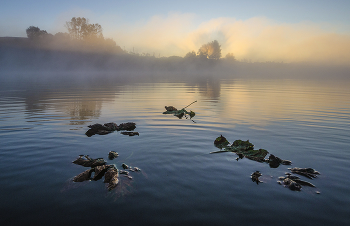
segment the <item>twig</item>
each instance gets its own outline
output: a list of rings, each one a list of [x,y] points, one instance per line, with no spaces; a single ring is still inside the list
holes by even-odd
[[[195,101],[183,108],[184,109],[188,107],[196,102],[197,102],[197,100]]]

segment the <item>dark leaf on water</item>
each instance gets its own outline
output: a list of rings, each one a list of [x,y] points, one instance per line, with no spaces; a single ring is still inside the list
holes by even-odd
[[[229,143],[225,137],[221,135],[221,136],[215,139],[214,144],[215,146],[219,148],[223,148],[228,147],[226,146],[230,144]]]
[[[110,167],[105,174],[105,178],[104,183],[108,183],[108,189],[109,191],[113,189],[118,185],[119,181],[118,176],[119,178],[119,175],[118,170],[114,167]]]
[[[265,157],[268,153],[268,151],[264,149],[260,149],[258,150],[251,150],[239,151],[235,152],[241,154],[245,157],[252,160],[256,161],[263,162]]]
[[[179,110],[173,106],[165,106],[166,111],[162,113],[165,114],[172,114],[180,119],[182,119],[184,117],[188,118],[187,115],[191,118],[190,119],[194,117],[195,116],[195,112],[191,111],[189,112],[185,109],[194,103],[198,102],[196,101],[193,102],[180,110]]]
[[[96,180],[94,181],[101,179],[104,175],[107,170],[113,166],[110,165],[104,165],[100,166],[96,166],[94,169],[95,169],[95,174],[93,178],[93,180]]]
[[[128,123],[123,123],[118,126],[118,130],[124,130],[131,131],[135,129],[136,127],[136,123],[130,122],[126,122]]]
[[[112,131],[118,130],[118,125],[116,123],[112,122],[108,123],[105,123],[104,126],[105,128],[106,126],[107,130]]]
[[[135,135],[139,136],[139,133],[137,132],[121,132],[121,134],[131,136],[135,136]]]
[[[73,180],[75,182],[82,182],[87,180],[91,180],[91,175],[94,170],[95,169],[89,169],[85,171],[74,177]]]
[[[93,130],[97,130],[95,131],[100,130],[107,130],[107,128],[106,127],[102,125],[97,123],[98,124],[89,125],[88,127]]]
[[[292,173],[298,174],[306,177],[310,179],[316,178],[320,173],[317,171],[311,168],[300,168],[296,167],[291,169],[290,169]]]
[[[118,174],[119,176],[118,170],[114,167],[110,167],[106,172],[104,176],[105,176],[104,184],[105,183],[109,183],[109,182],[115,174]]]
[[[73,162],[74,164],[81,165],[87,167],[93,167],[103,165],[107,164],[106,163],[103,158],[101,158],[93,159],[86,155],[83,157],[84,156],[80,156],[74,161]]]
[[[118,174],[114,174],[109,182],[108,187],[108,189],[109,191],[115,188],[118,184],[119,183]]]
[[[301,185],[296,182],[293,180],[289,178],[285,178],[283,181],[283,184],[290,189],[294,191],[300,191],[301,189]]]
[[[262,174],[258,171],[257,171],[253,173],[252,172],[251,177],[252,181],[257,183],[258,184],[262,182],[262,181],[259,180],[259,178]]]
[[[114,160],[113,159],[118,157],[120,155],[118,153],[114,151],[110,151],[108,155],[108,157],[110,160]]]
[[[109,122],[111,123],[105,123],[104,125],[98,124],[89,125],[88,127],[90,128],[85,134],[89,137],[90,137],[96,134],[103,135],[105,135],[113,132],[114,131],[119,131],[124,130],[131,131],[135,129],[137,124],[132,122],[122,123],[119,125],[113,122]]]
[[[305,186],[314,187],[316,186],[312,184],[312,183],[298,179],[295,179],[293,180],[299,184]]]
[[[166,111],[177,111],[177,108],[176,108],[172,106],[165,106]]]
[[[253,144],[248,141],[250,140],[245,141],[241,140],[235,140],[231,146],[231,147],[236,149],[239,150],[249,150],[254,148],[254,145]]]

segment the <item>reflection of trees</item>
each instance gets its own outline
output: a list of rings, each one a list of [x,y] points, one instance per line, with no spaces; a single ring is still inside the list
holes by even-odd
[[[60,84],[62,88],[56,89],[60,86],[55,85],[55,89],[52,89],[51,84],[40,85],[32,84],[26,84],[25,86],[21,87],[22,91],[20,91],[16,94],[19,98],[24,100],[26,113],[32,118],[39,114],[48,114],[53,117],[58,117],[62,114],[69,117],[71,125],[84,125],[88,119],[89,120],[100,117],[102,109],[103,102],[109,101],[113,101],[115,97],[115,93],[118,92],[115,86],[106,85],[102,87],[98,87],[98,84],[94,84],[93,90],[91,91],[86,87],[83,88],[78,86],[74,88],[66,88],[64,84]],[[113,90],[110,95],[105,95],[105,91],[109,89]],[[53,110],[60,113],[52,115],[48,112]],[[104,93],[99,91],[103,89]]]
[[[18,93],[18,96],[20,96],[24,99],[25,105],[25,109],[27,113],[31,114],[35,114],[43,112],[47,109],[47,105],[42,103],[42,94],[40,93],[38,93],[32,90],[28,90],[30,91],[22,92]]]
[[[216,81],[212,79],[201,79],[189,84],[190,85],[197,88],[200,94],[200,95],[212,100],[218,100],[220,96],[221,84],[219,80]]]
[[[84,121],[93,118],[97,118],[100,116],[101,112],[102,105],[102,101],[93,101],[84,98],[84,99],[76,101],[72,103],[65,106],[69,115],[71,119],[70,124],[73,125],[82,125],[86,122]]]
[[[41,93],[38,89],[38,93],[30,92],[31,95],[26,95],[25,100],[26,106],[26,110],[29,114],[34,115],[40,113],[41,114],[49,109],[54,109],[64,113],[70,117],[70,125],[81,125],[85,124],[86,120],[89,120],[93,118],[97,118],[100,116],[102,107],[102,102],[106,101],[106,97],[100,98],[92,93],[91,92],[90,96],[82,95],[81,99],[76,99],[73,101],[66,97],[61,97],[58,95],[56,95],[60,93]],[[47,102],[49,104],[43,104]]]

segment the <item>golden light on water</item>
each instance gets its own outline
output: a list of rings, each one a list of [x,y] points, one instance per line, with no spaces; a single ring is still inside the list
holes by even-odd
[[[118,116],[125,115],[127,120],[145,117],[149,119],[148,123],[162,123],[162,114],[165,110],[164,106],[173,106],[180,109],[196,100],[187,110],[193,110],[196,114],[195,120],[204,120],[209,116],[211,122],[216,119],[218,123],[227,123],[248,124],[262,130],[276,120],[297,120],[313,121],[318,119],[312,115],[314,111],[321,115],[328,114],[341,114],[341,112],[335,112],[334,109],[341,109],[340,103],[348,102],[348,95],[342,95],[338,93],[347,93],[348,82],[339,81],[332,84],[328,82],[309,82],[305,80],[232,80],[223,82],[207,81],[195,83],[142,83],[131,86],[126,86],[122,89],[116,89],[112,87],[98,91],[96,90],[92,96],[87,93],[78,93],[72,96],[64,93],[52,93],[46,98],[58,100],[51,108],[66,113],[73,123],[83,125],[87,119],[90,124],[100,117],[108,117],[114,120]],[[329,113],[319,111],[325,108]]]

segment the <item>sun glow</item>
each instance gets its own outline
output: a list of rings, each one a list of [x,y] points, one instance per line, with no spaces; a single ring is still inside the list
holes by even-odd
[[[228,53],[233,53],[238,60],[250,60],[254,62],[276,61],[277,62],[305,62],[339,64],[349,64],[350,60],[350,35],[337,33],[329,29],[325,29],[326,25],[308,22],[293,24],[280,24],[263,17],[256,17],[246,20],[237,20],[234,18],[217,18],[197,24],[195,22],[197,17],[193,14],[173,14],[166,16],[153,16],[149,20],[134,24],[129,24],[117,31],[109,31],[106,36],[113,36],[114,40],[119,44],[135,48],[138,53],[146,52],[164,56],[176,55],[183,56],[188,52],[193,51],[197,52],[201,45],[217,39],[221,45],[223,57]]]

